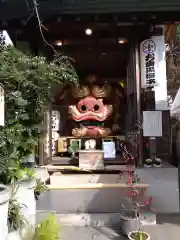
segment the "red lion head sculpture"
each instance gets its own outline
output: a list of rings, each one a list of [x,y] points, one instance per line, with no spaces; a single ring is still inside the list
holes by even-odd
[[[93,87],[91,91],[89,87],[85,86],[79,88],[79,92],[77,87],[73,92],[74,97],[78,98],[79,100],[77,104],[69,106],[69,113],[70,113],[73,120],[79,123],[80,127],[79,128],[75,128],[72,130],[72,134],[77,137],[90,136],[106,136],[110,134],[111,130],[108,128],[104,128],[103,125],[104,121],[108,119],[108,117],[112,115],[112,105],[105,105],[102,98],[107,96],[108,92],[107,88],[104,87],[102,88],[98,86]]]

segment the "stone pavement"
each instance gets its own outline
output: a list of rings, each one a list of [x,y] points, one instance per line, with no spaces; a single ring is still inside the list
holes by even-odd
[[[77,240],[85,239],[88,240],[126,240],[127,238],[121,235],[119,227],[95,227],[87,226],[89,227],[81,226],[62,226],[61,230],[61,235],[60,239],[63,240],[72,240],[70,239]],[[180,239],[180,215],[176,214],[161,214],[157,216],[157,224],[152,226],[148,226],[144,227],[144,230],[148,232],[151,236],[151,240],[176,240]]]
[[[128,238],[126,238],[120,235],[121,234],[117,232],[116,229],[112,229],[107,227],[101,227],[97,228],[93,227],[70,227],[64,226],[63,225],[60,239],[63,240],[124,240]]]

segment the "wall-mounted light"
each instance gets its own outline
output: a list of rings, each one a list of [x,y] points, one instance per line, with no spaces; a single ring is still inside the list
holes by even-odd
[[[88,28],[85,30],[85,34],[88,35],[92,35],[92,29]]]
[[[63,44],[64,43],[60,40],[56,40],[58,41],[55,41],[55,45],[58,46],[62,46]]]
[[[124,38],[119,38],[118,41],[119,44],[123,44],[128,43],[128,40]]]
[[[122,86],[121,87],[125,88],[124,87],[124,82],[122,82],[118,83]]]

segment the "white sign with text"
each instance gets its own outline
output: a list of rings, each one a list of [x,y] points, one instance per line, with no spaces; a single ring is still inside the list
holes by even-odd
[[[160,111],[143,111],[143,136],[148,137],[162,137],[162,112]]]

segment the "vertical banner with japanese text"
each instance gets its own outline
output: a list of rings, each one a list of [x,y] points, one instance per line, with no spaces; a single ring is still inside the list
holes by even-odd
[[[155,100],[156,110],[168,110],[167,86],[166,67],[165,45],[164,35],[160,36],[153,36],[152,38],[153,40],[156,44],[157,49],[156,50],[156,63],[155,68],[156,74],[156,78],[158,82],[158,85],[154,87],[155,93]]]
[[[151,39],[147,39],[140,43],[140,53],[141,75],[141,87],[146,89],[150,87],[154,88],[155,92],[155,98],[156,110],[166,110],[168,109],[167,98],[167,87],[166,70],[165,49],[164,35],[160,36],[152,36]]]

